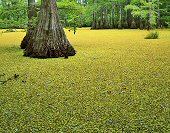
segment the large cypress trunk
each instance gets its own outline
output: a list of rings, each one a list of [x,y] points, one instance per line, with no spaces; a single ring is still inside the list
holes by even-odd
[[[40,15],[40,17],[37,25],[34,29],[33,34],[30,39],[26,48],[24,52],[25,57],[26,56],[38,58],[54,58],[61,57],[65,56],[66,57],[75,55],[76,53],[74,49],[71,45],[67,38],[60,22],[59,19],[57,8],[57,5],[55,0],[42,0],[42,5]]]

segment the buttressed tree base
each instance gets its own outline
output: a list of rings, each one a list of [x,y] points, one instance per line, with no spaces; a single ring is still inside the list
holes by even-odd
[[[73,56],[77,53],[76,52],[73,47],[68,40],[66,36],[62,26],[59,20],[58,12],[57,9],[57,5],[55,0],[42,0],[42,5],[41,9],[40,16],[38,23],[34,30],[32,35],[29,40],[27,46],[24,51],[24,55],[27,56],[37,58],[53,58],[64,57]]]

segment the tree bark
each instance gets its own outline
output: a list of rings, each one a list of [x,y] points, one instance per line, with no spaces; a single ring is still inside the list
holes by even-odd
[[[76,52],[72,46],[71,45],[67,38],[60,22],[59,19],[57,8],[57,5],[55,0],[42,0],[42,4],[39,21],[33,32],[33,34],[30,39],[26,48],[24,51],[24,55],[27,56],[37,58],[54,58],[63,57],[68,58],[68,56],[72,56],[76,54]]]
[[[101,11],[101,15],[100,24],[100,29],[104,29],[104,9],[102,7]]]
[[[82,28],[83,22],[83,15],[81,11],[80,16],[80,23],[79,28]]]
[[[157,28],[161,28],[160,19],[160,0],[156,1],[158,2],[157,13],[158,11],[157,18]]]
[[[97,29],[97,11],[93,11],[93,20],[92,29]]]
[[[124,28],[126,28],[127,30],[128,26],[128,13],[129,12],[125,11],[125,19]]]
[[[124,28],[128,28],[128,11],[126,9],[125,14],[125,19]],[[125,4],[128,5],[128,1],[126,0]]]
[[[132,18],[131,10],[127,10],[126,14],[127,12],[127,17],[126,15],[127,19],[126,17],[127,24],[127,28],[131,28],[131,24]],[[131,0],[127,0],[127,5],[130,4]]]
[[[108,19],[108,10],[106,5],[104,8],[104,29],[108,29],[109,28]]]
[[[23,39],[20,46],[22,48],[20,49],[25,49],[28,43],[28,42],[32,35],[34,26],[33,27],[32,18],[37,16],[35,6],[35,0],[28,0],[28,30],[25,37]]]
[[[115,13],[115,5],[116,4],[112,3],[111,16],[111,29],[114,28],[115,28],[115,22],[114,24],[115,19],[114,21]]]
[[[97,13],[96,9],[97,8],[93,9],[93,19],[92,28],[90,29],[97,29],[98,25],[97,27]],[[97,4],[97,1],[98,0],[94,1],[96,0],[93,0],[93,5]]]
[[[152,13],[151,12],[152,8],[151,4],[149,4],[149,7],[148,11],[149,9],[148,18],[147,30],[151,30],[152,26],[151,28],[151,21]],[[148,2],[152,2],[152,0],[148,0]]]
[[[142,18],[140,16],[140,28],[139,26],[140,30],[142,30],[144,29]]]
[[[119,18],[118,29],[122,29],[122,5],[120,3],[119,8]]]
[[[131,29],[136,29],[137,28],[136,23],[133,16],[132,17]]]

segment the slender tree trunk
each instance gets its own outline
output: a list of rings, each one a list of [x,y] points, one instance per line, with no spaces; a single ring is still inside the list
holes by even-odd
[[[92,28],[90,29],[97,29],[97,13],[96,9],[93,9],[93,19]],[[93,0],[93,5],[95,5],[95,0]],[[96,3],[97,5],[97,0]]]
[[[56,0],[42,0],[42,4],[39,21],[33,32],[33,34],[30,39],[26,48],[24,52],[25,57],[26,56],[38,58],[52,58],[63,57],[68,58],[68,56],[72,56],[76,54],[75,50],[74,49],[71,45],[67,38],[60,22],[59,19],[57,8]]]
[[[133,16],[132,17],[131,29],[136,29],[137,28],[136,23]]]
[[[104,9],[101,9],[101,18],[100,29],[104,29]]]
[[[152,9],[151,4],[149,4],[149,8],[148,11],[149,9],[148,17],[148,21],[147,30],[151,30],[151,16],[152,18],[151,14],[152,15],[151,11]],[[148,2],[151,2],[153,0],[148,0]]]
[[[93,20],[92,29],[97,29],[97,11],[93,11]]]
[[[127,19],[126,17],[127,24],[127,28],[131,28],[131,24],[132,18],[131,10],[128,10],[127,13]],[[127,0],[127,5],[130,4],[131,0]]]
[[[106,5],[104,12],[104,29],[108,29],[109,28],[108,19],[108,10]]]
[[[83,22],[83,15],[81,11],[80,16],[80,23],[79,28],[82,28]]]
[[[125,15],[125,21],[124,28],[128,28],[128,12],[126,10]]]
[[[140,28],[139,26],[140,30],[143,30],[143,26],[144,28],[142,18],[140,16]]]
[[[125,21],[124,28],[128,28],[128,11],[126,9],[125,14]],[[128,1],[126,0],[126,5],[128,5]]]
[[[115,5],[116,4],[112,3],[111,16],[111,29],[114,28],[115,28],[115,22],[114,24],[115,19],[114,21],[115,13]]]
[[[119,18],[118,29],[122,29],[122,5],[120,3],[119,8]]]
[[[158,0],[158,4],[157,11],[158,12],[157,17],[157,28],[161,28],[160,19],[160,0]]]
[[[25,49],[28,43],[29,39],[30,39],[33,32],[34,26],[33,25],[32,18],[37,16],[35,6],[35,0],[28,0],[28,30],[25,37],[23,39],[20,46],[22,48],[20,49]]]
[[[35,17],[35,11],[36,13],[35,8],[35,0],[28,0],[28,21],[31,21],[31,19],[34,15]],[[29,24],[31,24],[30,22]]]

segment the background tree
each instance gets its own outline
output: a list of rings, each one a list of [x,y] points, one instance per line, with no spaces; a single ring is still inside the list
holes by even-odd
[[[0,28],[25,28],[27,23],[27,1],[25,0],[0,0]]]
[[[134,17],[138,19],[139,21],[136,22],[140,23],[140,27],[139,25],[137,26],[141,28],[142,23],[146,23],[143,25],[145,25],[145,29],[146,28],[149,30],[155,26],[156,26],[157,10],[156,10],[158,5],[157,4],[157,0],[147,0],[149,1],[142,0],[140,1],[134,0],[130,2],[132,3],[126,6],[126,8],[127,10],[131,10],[131,12],[133,16]]]
[[[170,27],[170,1],[168,0],[160,0],[159,9],[160,7],[160,23],[161,27]]]
[[[28,26],[26,35],[23,39],[20,46],[21,46],[21,49],[25,49],[28,43],[28,42],[32,35],[34,29],[35,23],[36,22],[34,22],[36,18],[35,17],[37,16],[35,4],[35,0],[28,0]]]
[[[118,28],[118,24],[122,28],[135,28],[146,29],[151,21],[151,26],[159,28],[168,27],[170,24],[170,0],[153,0],[149,2],[148,0],[57,0],[59,12],[60,20],[64,27],[74,27],[75,23],[79,27],[92,27],[92,29],[113,28]],[[28,25],[29,28],[27,13],[28,5],[27,5],[30,0],[0,0],[0,28],[24,28]],[[39,9],[39,5],[41,4],[40,0],[37,1],[35,6]],[[151,16],[150,18],[148,15],[150,10]],[[150,9],[149,8],[150,5]]]
[[[80,1],[68,0],[60,0],[56,2],[58,3],[58,5],[60,20],[62,22],[63,26],[68,27],[73,27],[75,26],[75,22],[78,27],[82,27],[83,26],[84,14],[84,3]]]

